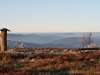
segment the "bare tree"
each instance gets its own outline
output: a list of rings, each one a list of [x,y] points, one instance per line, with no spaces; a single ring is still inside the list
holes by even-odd
[[[97,45],[94,43],[94,41],[92,37],[92,33],[89,33],[85,35],[80,39],[81,45],[81,47],[91,47],[89,46],[94,47]]]

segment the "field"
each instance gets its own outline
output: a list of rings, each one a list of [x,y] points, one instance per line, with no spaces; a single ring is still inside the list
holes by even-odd
[[[57,54],[52,54],[44,53],[38,54],[34,53],[32,54],[28,54],[16,52],[11,52],[13,53],[0,53],[0,75],[100,75],[100,53],[98,52],[90,53],[86,54],[78,53],[73,53]],[[34,52],[33,50],[32,52]]]

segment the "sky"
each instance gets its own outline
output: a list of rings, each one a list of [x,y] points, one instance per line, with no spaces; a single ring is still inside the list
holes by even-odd
[[[11,30],[12,32],[19,33],[23,32],[28,33],[33,32],[31,33],[38,32],[100,32],[100,0],[0,0],[0,28],[7,28]]]

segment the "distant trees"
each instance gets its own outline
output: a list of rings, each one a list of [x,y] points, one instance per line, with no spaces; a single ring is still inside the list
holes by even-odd
[[[95,45],[94,41],[92,37],[92,33],[89,33],[85,35],[80,39],[81,44],[81,48],[82,46],[83,48],[85,47],[89,48],[87,47],[96,47],[96,43]]]

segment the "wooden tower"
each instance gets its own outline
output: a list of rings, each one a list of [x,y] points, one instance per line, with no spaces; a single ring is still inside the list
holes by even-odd
[[[5,28],[1,28],[3,29],[0,29],[1,33],[1,52],[3,52],[7,50],[7,31],[11,31]]]

